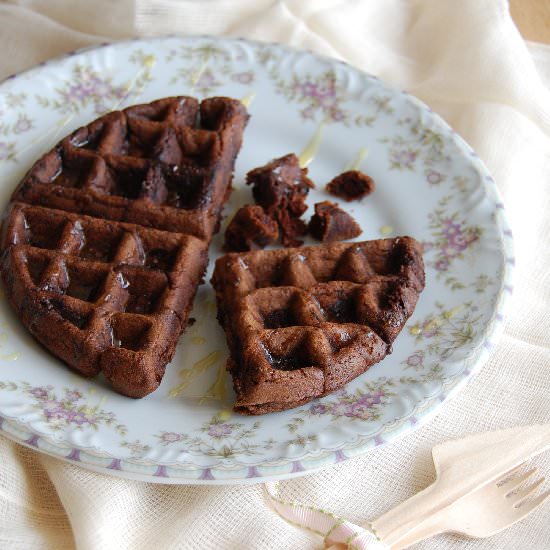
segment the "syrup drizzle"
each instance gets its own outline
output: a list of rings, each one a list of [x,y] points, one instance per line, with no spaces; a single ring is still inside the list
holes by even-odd
[[[324,121],[319,124],[317,129],[308,143],[298,157],[299,161],[299,165],[303,168],[307,167],[312,161],[315,157],[321,144],[325,125]]]
[[[171,398],[176,397],[182,393],[188,386],[202,374],[217,363],[221,356],[221,352],[217,350],[210,353],[198,361],[194,363],[190,369],[182,369],[179,374],[180,378],[182,378],[182,382],[169,391],[167,397]]]
[[[240,100],[243,105],[247,108],[249,108],[255,98],[256,94],[256,92],[251,92]]]
[[[352,161],[346,166],[345,171],[355,170],[359,170],[360,166],[363,161],[368,155],[369,151],[368,152],[368,148],[364,147],[359,149],[356,156],[355,160]]]
[[[198,400],[199,404],[203,404],[209,399],[213,399],[221,401],[225,401],[227,396],[227,392],[225,383],[227,378],[226,370],[225,365],[221,364],[218,368],[217,376],[214,382],[208,389],[205,395]]]

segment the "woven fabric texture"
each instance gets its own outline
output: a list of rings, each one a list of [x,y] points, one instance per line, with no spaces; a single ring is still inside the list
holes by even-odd
[[[550,48],[525,44],[511,20],[506,0],[371,0],[365,3],[352,0],[261,0],[153,1],[107,0],[77,3],[60,0],[24,0],[0,3],[0,79],[58,54],[113,38],[170,33],[231,35],[289,44],[343,59],[423,99],[472,145],[491,170],[504,197],[515,238],[516,266],[515,292],[505,332],[488,362],[465,388],[432,421],[398,441],[327,470],[281,484],[282,497],[321,507],[361,525],[428,485],[435,478],[429,451],[435,444],[475,432],[550,421],[550,183]],[[285,523],[264,503],[260,486],[224,487],[165,486],[128,481],[93,473],[24,448],[0,437],[0,547],[4,549],[180,549],[300,549],[321,547],[320,538]],[[420,549],[535,550],[550,548],[550,508],[548,504],[517,525],[487,540],[474,540],[442,535],[415,546]],[[550,454],[535,460],[543,474],[550,478]]]

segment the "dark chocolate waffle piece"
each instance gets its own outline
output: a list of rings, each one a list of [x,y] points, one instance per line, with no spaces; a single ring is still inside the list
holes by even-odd
[[[251,186],[255,202],[262,207],[269,216],[276,220],[279,226],[283,246],[299,246],[304,242],[296,238],[306,235],[308,230],[307,225],[300,217],[308,208],[305,200],[310,189],[314,187],[313,183],[307,176],[308,168],[301,168],[298,159],[295,154],[290,154],[273,160],[264,166],[249,171],[246,177],[246,183]]]
[[[25,326],[46,348],[86,377],[102,372],[117,392],[133,397],[142,397],[158,388],[167,363],[172,359],[178,338],[185,328],[193,300],[206,268],[208,244],[219,223],[222,206],[229,193],[234,162],[239,149],[247,114],[240,102],[226,98],[211,98],[199,104],[194,98],[169,98],[107,114],[65,138],[50,152],[36,162],[15,191],[3,223],[1,268],[6,294]]]
[[[34,165],[13,194],[12,200],[113,220],[133,223],[152,228],[194,235],[208,240],[218,227],[221,209],[229,192],[234,162],[242,141],[242,133],[248,117],[245,107],[237,100],[218,97],[206,99],[201,102],[189,97],[173,97],[109,113],[69,135]]]
[[[391,345],[413,312],[420,293],[424,287],[424,268],[421,245],[411,237],[351,243],[338,243],[299,248],[228,254],[217,260],[212,282],[216,291],[219,321],[225,330],[230,351],[229,367],[237,397],[234,410],[246,414],[260,414],[292,408],[337,390],[391,353]]]
[[[362,231],[359,225],[350,214],[343,210],[335,203],[328,201],[323,201],[314,205],[315,212],[309,223],[309,233],[316,239],[323,242],[340,241],[354,238],[360,235]]]
[[[333,195],[344,199],[347,201],[359,200],[375,191],[375,184],[373,179],[369,176],[357,170],[350,170],[337,176],[326,185],[326,190]]]
[[[245,205],[238,210],[226,229],[224,247],[225,251],[248,251],[263,248],[277,240],[279,233],[277,222],[265,213],[264,209],[258,205]]]

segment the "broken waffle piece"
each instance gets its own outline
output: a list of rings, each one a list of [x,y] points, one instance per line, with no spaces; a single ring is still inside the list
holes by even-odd
[[[337,204],[329,201],[325,201],[315,204],[315,213],[312,217],[309,223],[309,233],[316,239],[324,242],[337,241],[341,241],[354,238],[360,235],[362,231],[360,227],[350,214],[341,209]]]
[[[267,215],[262,207],[258,205],[245,205],[239,209],[227,227],[225,234],[225,242],[224,249],[227,251],[248,251],[262,248],[276,241],[279,235],[278,225],[276,221]]]
[[[375,184],[373,179],[369,176],[357,170],[352,170],[343,173],[337,176],[326,185],[326,190],[333,195],[344,199],[347,201],[359,200],[375,191]]]
[[[228,254],[217,260],[212,280],[217,300],[219,321],[225,330],[230,353],[227,367],[231,374],[236,395],[235,411],[245,414],[256,415],[293,408],[337,390],[391,353],[392,344],[413,312],[425,281],[421,245],[410,236],[356,243],[332,243],[315,246]]]
[[[1,274],[8,300],[30,333],[47,349],[80,374],[90,377],[102,373],[117,392],[135,398],[143,397],[158,388],[168,362],[172,359],[180,335],[185,329],[197,287],[201,283],[208,260],[208,245],[220,222],[220,214],[229,193],[233,168],[248,117],[245,107],[237,100],[219,97],[199,101],[190,97],[171,97],[107,114],[68,135],[33,165],[14,192],[3,222],[1,246]]]
[[[300,216],[306,211],[307,207],[305,200],[310,189],[314,187],[313,183],[307,176],[307,168],[301,168],[295,154],[290,154],[273,160],[264,166],[251,170],[246,177],[246,183],[252,186],[253,195],[257,204],[263,207],[267,214],[277,221],[280,229],[282,244],[286,246],[297,246],[303,243],[297,238],[307,234],[307,226]]]

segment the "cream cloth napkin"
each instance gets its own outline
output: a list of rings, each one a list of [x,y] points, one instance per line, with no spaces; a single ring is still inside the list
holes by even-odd
[[[280,41],[344,59],[420,97],[445,118],[474,147],[492,171],[504,197],[515,236],[517,256],[516,287],[511,314],[504,335],[490,360],[468,386],[429,424],[394,443],[324,471],[281,484],[284,498],[322,507],[362,525],[430,483],[434,475],[429,451],[434,444],[472,432],[550,421],[550,133],[550,48],[531,45],[529,50],[512,23],[505,0],[356,0],[274,1],[270,0],[142,1],[98,0],[86,3],[57,0],[24,0],[0,4],[0,78],[60,53],[111,38],[172,32],[239,35],[262,40]],[[111,478],[38,454],[0,437],[0,549],[148,549],[152,548],[249,549],[295,549],[320,548],[320,538],[288,525],[264,504],[260,486],[232,487],[161,486]],[[445,535],[416,546],[425,549],[447,548],[541,550],[550,548],[549,504],[519,524],[492,538],[478,542]],[[538,459],[540,469],[550,475],[550,455]]]

